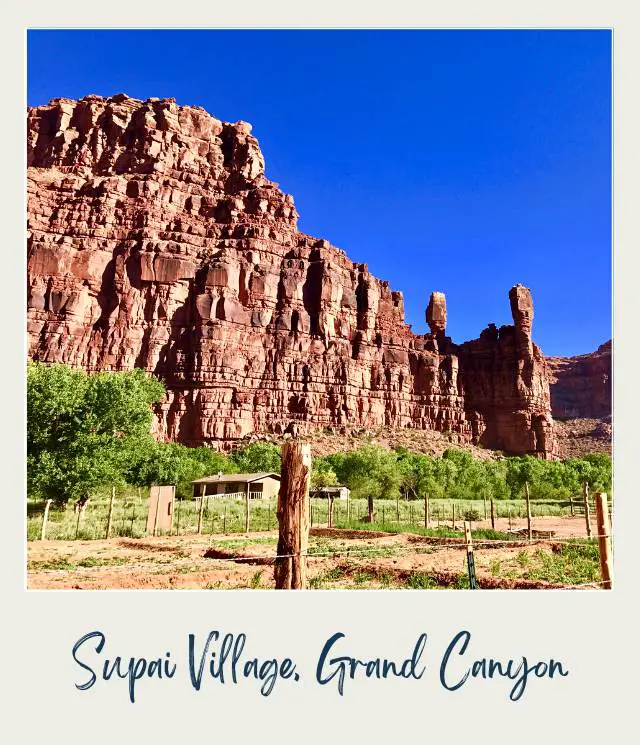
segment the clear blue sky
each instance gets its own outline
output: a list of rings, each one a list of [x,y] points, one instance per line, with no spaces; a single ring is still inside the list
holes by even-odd
[[[251,121],[266,158],[266,175],[295,197],[302,231],[330,240],[404,294],[407,320],[417,332],[425,331],[424,310],[432,289],[447,293],[449,333],[457,343],[476,337],[488,322],[511,323],[507,290],[518,281],[532,288],[535,307],[534,338],[548,356],[588,353],[611,336],[611,35],[604,31],[31,31],[28,35],[28,105],[39,105],[53,98],[124,92],[136,98],[174,97],[179,104],[198,104],[225,121]]]

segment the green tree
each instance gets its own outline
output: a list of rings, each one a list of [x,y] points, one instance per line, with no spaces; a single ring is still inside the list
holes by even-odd
[[[394,498],[398,496],[401,483],[401,474],[395,454],[387,451],[379,446],[365,445],[359,449],[345,454],[337,474],[339,481],[349,487],[355,498],[372,497],[376,499],[383,498]]]
[[[326,458],[321,457],[312,459],[311,487],[315,489],[338,484],[338,479],[336,474],[329,461]]]
[[[120,485],[125,483],[127,473],[150,438],[149,433],[153,417],[152,406],[164,397],[164,387],[159,381],[141,370],[126,372],[89,374],[60,365],[48,366],[31,362],[27,369],[27,439],[28,491],[60,501],[86,495],[101,485]]]
[[[264,472],[273,472],[280,473],[281,466],[280,449],[277,445],[271,443],[257,442],[249,445],[232,453],[230,460],[237,472],[245,473]]]

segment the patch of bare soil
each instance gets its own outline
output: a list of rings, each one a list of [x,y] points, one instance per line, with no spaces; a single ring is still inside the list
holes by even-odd
[[[274,588],[273,565],[277,542],[276,531],[244,535],[186,536],[85,541],[33,541],[28,543],[28,589],[209,589]],[[441,540],[405,533],[398,534],[365,531],[315,528],[310,536],[308,574],[312,586],[332,589],[400,587],[416,572],[427,574],[442,587],[454,587],[466,571],[466,548],[460,539]],[[523,554],[550,553],[556,548],[553,541],[540,540],[529,543],[514,535],[514,541],[489,545],[476,541],[475,560],[478,580],[482,588],[522,588],[563,587],[524,579],[522,564]],[[535,518],[533,525],[559,539],[572,536],[583,537],[586,532],[584,517],[558,518]],[[498,565],[508,569],[508,576],[495,576]],[[496,529],[507,530],[507,519],[499,519]],[[525,522],[513,520],[512,531],[522,528]]]

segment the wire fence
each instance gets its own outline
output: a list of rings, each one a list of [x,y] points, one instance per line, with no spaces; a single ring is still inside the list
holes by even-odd
[[[374,500],[371,513],[367,499],[340,499],[310,498],[311,527],[328,526],[347,529],[362,528],[385,530],[417,529],[426,527],[433,529],[462,530],[462,521],[468,520],[486,530],[491,519],[491,503],[487,500],[465,500],[443,499],[420,500],[386,499]],[[205,499],[200,520],[201,500],[176,500],[172,529],[158,534],[184,536],[200,533],[207,534],[246,533],[246,508],[249,512],[249,531],[254,532],[277,530],[277,499],[251,499],[247,501],[229,496],[222,499]],[[75,509],[72,504],[49,508],[46,524],[46,539],[51,540],[93,540],[106,538],[110,506],[107,498],[91,499],[82,509]],[[149,499],[145,490],[117,493],[113,504],[109,537],[146,537]],[[530,502],[531,517],[582,517],[586,536],[585,508],[583,499]],[[522,527],[528,513],[525,500],[498,500],[493,502],[493,514],[496,521],[503,521],[498,529],[511,531]],[[46,502],[27,503],[27,540],[41,539]],[[595,505],[591,499],[589,505],[591,516],[595,515]]]

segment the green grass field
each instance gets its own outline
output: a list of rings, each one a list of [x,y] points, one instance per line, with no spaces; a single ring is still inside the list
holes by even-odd
[[[332,527],[414,532],[425,526],[425,503],[421,500],[375,500],[373,522],[369,523],[367,499],[334,500]],[[48,540],[88,540],[105,538],[109,506],[109,494],[104,493],[90,500],[79,520],[71,503],[64,507],[50,506],[46,535]],[[112,515],[111,536],[141,537],[147,534],[148,497],[146,490],[127,489],[117,492]],[[454,509],[457,529],[464,519],[476,521],[490,517],[490,505],[482,500],[469,500],[431,499],[429,505],[429,528],[453,528]],[[205,504],[202,517],[202,533],[245,533],[245,501],[226,500],[208,500]],[[191,500],[176,500],[172,535],[188,535],[197,533],[200,505]],[[277,529],[276,501],[250,500],[249,531],[267,531]],[[27,501],[27,540],[36,540],[40,538],[45,502]],[[532,516],[566,516],[572,513],[567,502],[549,501],[531,503]],[[526,516],[525,500],[503,500],[494,502],[496,517],[520,519]],[[327,526],[328,503],[326,499],[311,499],[311,526]],[[574,514],[580,514],[582,507],[576,499],[573,509]]]

